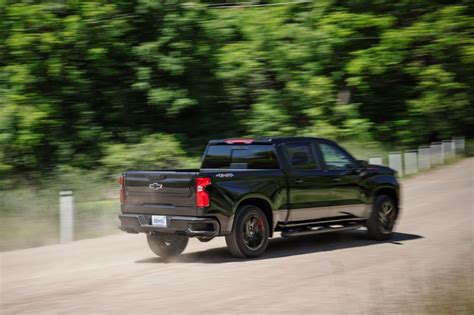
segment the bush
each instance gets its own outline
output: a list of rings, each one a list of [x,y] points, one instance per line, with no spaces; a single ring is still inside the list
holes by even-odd
[[[163,134],[152,134],[142,138],[139,144],[114,144],[105,146],[105,155],[101,161],[106,168],[113,173],[130,169],[150,170],[153,169],[170,168],[197,167],[199,163],[196,159],[191,159],[186,156],[184,151],[181,147],[179,143],[174,136]]]

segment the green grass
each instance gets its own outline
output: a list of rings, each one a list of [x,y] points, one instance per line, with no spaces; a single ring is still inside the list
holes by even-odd
[[[57,243],[59,240],[59,212],[58,201],[55,205],[51,205],[46,212],[39,208],[24,209],[20,212],[15,213],[8,209],[2,208],[0,215],[0,219],[2,222],[2,229],[0,229],[0,251],[40,246]],[[81,202],[77,200],[74,201],[74,240],[103,236],[119,232],[118,228],[119,222],[117,217],[120,209],[119,201],[115,199]],[[46,198],[39,201],[45,203]],[[15,195],[15,191],[10,193]],[[26,194],[22,191],[22,195]]]
[[[378,143],[372,142],[367,142],[362,145],[360,143],[348,142],[340,142],[339,144],[356,158],[356,159],[368,161],[370,157],[375,156],[382,156],[384,163],[388,163],[388,156],[389,152],[394,151],[394,149],[387,147],[385,147]]]
[[[474,156],[474,139],[466,139],[465,144],[465,155],[468,156]]]
[[[79,239],[96,237],[119,232],[118,227],[119,223],[117,216],[120,210],[118,187],[116,180],[105,176],[99,173],[70,170],[62,175],[48,178],[36,184],[24,185],[19,184],[13,189],[0,191],[0,218],[2,225],[0,232],[0,251],[39,246],[57,243],[59,239],[59,194],[61,190],[71,189],[74,193],[74,239]]]

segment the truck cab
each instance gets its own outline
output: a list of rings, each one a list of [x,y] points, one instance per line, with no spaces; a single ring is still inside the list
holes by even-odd
[[[268,239],[275,236],[277,232],[283,237],[290,237],[362,228],[367,228],[370,237],[383,240],[390,236],[399,213],[399,185],[393,170],[379,165],[369,165],[365,162],[356,160],[350,153],[331,140],[311,137],[252,138],[210,140],[204,152],[201,169],[183,170],[130,171],[123,173],[121,179],[121,229],[130,233],[146,233],[149,246],[156,255],[167,257],[181,253],[185,248],[189,237],[196,237],[202,241],[208,241],[217,236],[225,236],[230,253],[237,257],[250,258],[263,254],[268,244]]]

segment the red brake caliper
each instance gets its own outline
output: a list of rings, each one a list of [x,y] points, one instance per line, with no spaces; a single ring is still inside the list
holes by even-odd
[[[262,232],[264,229],[264,223],[263,218],[259,218],[258,225],[259,228]]]

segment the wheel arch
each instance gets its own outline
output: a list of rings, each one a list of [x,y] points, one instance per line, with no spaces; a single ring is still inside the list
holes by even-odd
[[[375,202],[376,197],[382,195],[386,195],[390,197],[394,200],[397,211],[397,217],[400,213],[400,202],[399,193],[397,188],[392,186],[383,186],[374,191],[373,196],[373,201]]]
[[[395,202],[397,203],[397,207],[398,207],[400,202],[399,200],[399,196],[398,192],[396,188],[392,186],[383,186],[374,191],[373,195],[374,201],[376,197],[382,195],[386,195],[392,197]]]
[[[274,236],[273,235],[274,227],[274,218],[273,205],[270,199],[264,196],[260,195],[252,195],[254,194],[243,197],[235,206],[233,213],[230,218],[229,227],[231,228],[233,227],[233,223],[235,216],[240,208],[246,205],[253,205],[259,207],[264,213],[266,217],[269,224],[270,230],[270,237]]]

